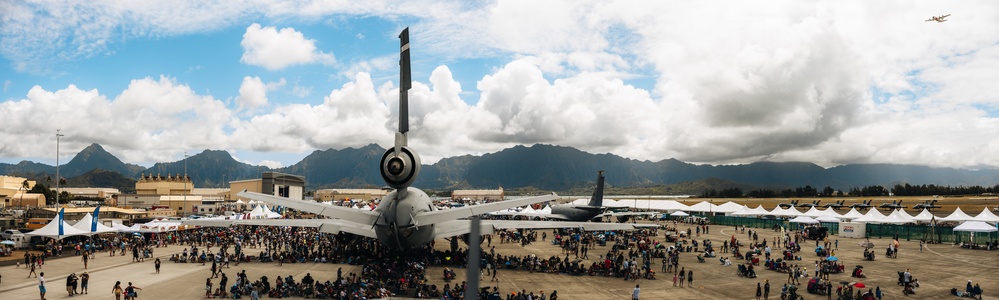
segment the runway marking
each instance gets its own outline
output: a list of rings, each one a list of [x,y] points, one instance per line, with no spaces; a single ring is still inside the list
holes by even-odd
[[[941,256],[951,260],[961,262],[967,264],[974,265],[974,266],[987,268],[994,269],[999,269],[999,267],[983,265],[980,263],[966,261],[948,256],[937,252],[932,250],[929,246],[929,244],[924,245],[924,247],[926,251],[928,251],[939,256]]]

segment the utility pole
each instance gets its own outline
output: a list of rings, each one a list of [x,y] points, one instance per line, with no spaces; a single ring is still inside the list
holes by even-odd
[[[183,208],[184,212],[183,216],[187,217],[187,190],[188,192],[187,185],[188,180],[187,169],[187,160],[188,156],[185,150],[184,153],[184,176],[183,180],[184,180],[183,202],[184,203]]]
[[[65,136],[60,133],[61,129],[57,129],[57,135],[56,133],[57,143],[56,166],[57,170],[56,177],[56,201],[55,205],[57,206],[59,205],[60,191],[60,183],[59,166],[60,168],[59,159],[59,158],[60,137]]]

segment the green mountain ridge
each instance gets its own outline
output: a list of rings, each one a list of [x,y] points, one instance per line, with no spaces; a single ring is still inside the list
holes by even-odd
[[[742,165],[696,165],[673,159],[654,161],[641,161],[610,154],[593,154],[569,147],[537,144],[530,146],[518,146],[479,156],[466,155],[444,158],[433,164],[422,166],[420,175],[414,185],[426,189],[444,191],[453,189],[494,188],[560,191],[584,191],[591,188],[598,170],[605,170],[608,187],[660,193],[688,194],[699,189],[739,188],[745,191],[757,188],[791,188],[809,185],[819,189],[828,186],[838,190],[875,185],[890,186],[897,184],[928,184],[958,186],[992,186],[999,183],[999,169],[969,170],[908,165],[878,164],[847,165],[828,168],[805,162],[759,162]],[[141,174],[183,174],[186,160],[187,171],[196,187],[224,187],[228,181],[259,178],[261,172],[274,171],[306,176],[307,189],[332,188],[376,188],[384,186],[378,170],[381,157],[386,150],[375,144],[356,148],[317,150],[293,165],[275,169],[238,162],[227,151],[207,150],[179,161],[158,163],[146,170],[122,162],[95,143],[61,168],[71,170],[68,174],[88,172],[85,168],[109,170],[134,180]],[[2,174],[28,174],[36,178],[54,177],[54,167],[22,160],[16,165],[0,164]]]

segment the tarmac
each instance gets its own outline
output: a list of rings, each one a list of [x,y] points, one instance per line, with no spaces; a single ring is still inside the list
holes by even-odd
[[[949,293],[952,287],[963,291],[968,279],[979,283],[984,291],[984,299],[996,299],[999,295],[999,251],[969,250],[946,244],[927,245],[920,253],[918,241],[900,241],[900,251],[897,259],[884,258],[884,251],[890,239],[872,239],[877,257],[875,261],[862,261],[863,248],[859,244],[862,240],[831,236],[830,241],[839,240],[839,249],[836,254],[846,266],[847,272],[830,275],[831,282],[862,282],[872,289],[880,285],[885,299],[958,299]],[[673,287],[671,275],[657,273],[661,268],[659,260],[653,265],[659,279],[635,281],[612,277],[533,273],[516,270],[501,270],[498,275],[499,282],[490,282],[490,276],[486,276],[479,286],[497,286],[504,295],[524,289],[529,292],[549,294],[556,289],[561,299],[629,299],[636,284],[641,286],[641,299],[755,299],[756,284],[769,280],[771,284],[770,299],[779,299],[781,286],[787,279],[787,275],[757,267],[758,278],[743,278],[736,275],[737,266],[742,260],[733,260],[733,266],[722,266],[716,258],[707,258],[705,263],[696,262],[695,253],[680,253],[680,266],[694,271],[693,287]],[[153,259],[132,263],[130,255],[109,257],[107,252],[99,253],[86,271],[79,256],[47,259],[44,266],[35,272],[46,272],[47,299],[112,299],[111,287],[120,279],[124,287],[129,282],[140,288],[139,299],[204,299],[204,280],[210,272],[210,265],[174,263],[166,259],[170,254],[182,252],[182,246],[171,246],[164,248],[155,248],[155,257],[162,257],[161,275],[154,272]],[[297,280],[309,273],[320,282],[335,278],[337,268],[342,266],[344,274],[360,273],[360,266],[313,263],[286,264],[279,266],[275,263],[243,263],[225,270],[232,283],[236,273],[245,269],[251,279],[266,275],[270,277],[293,275]],[[25,278],[29,270],[11,265],[0,267],[0,299],[40,299],[35,277]],[[522,256],[532,254],[545,258],[553,256],[564,257],[559,247],[547,242],[537,242],[523,247],[518,244],[501,244],[495,237],[492,244],[497,254]],[[85,271],[90,273],[90,293],[69,297],[65,289],[66,278],[71,273],[80,274]],[[710,239],[717,245],[735,235],[737,239],[747,241],[747,234],[737,233],[732,226],[710,226],[711,234],[701,234],[697,240]],[[897,281],[897,272],[907,269],[922,283],[915,295],[903,296]],[[802,244],[801,264],[814,272],[814,240]],[[443,287],[442,267],[430,267],[427,272],[428,282]],[[850,278],[849,271],[857,264],[863,265],[867,279]],[[610,249],[609,245],[589,250],[591,261],[595,261]],[[760,239],[772,240],[778,233],[772,230],[757,229]],[[823,295],[807,294],[803,285],[799,290],[806,299],[828,299]],[[449,284],[460,283],[465,277],[464,269],[455,269],[459,279]],[[449,244],[445,241],[436,241],[436,247],[443,249]],[[247,253],[255,254],[261,249],[246,249]],[[806,283],[809,278],[800,278],[801,283]],[[683,230],[689,227],[680,224],[679,229]]]

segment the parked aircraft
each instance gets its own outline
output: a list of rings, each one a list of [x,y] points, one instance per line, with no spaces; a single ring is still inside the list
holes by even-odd
[[[403,250],[419,247],[439,238],[447,238],[471,233],[470,222],[462,219],[489,212],[554,200],[558,195],[548,195],[439,210],[434,206],[426,193],[410,185],[416,180],[421,165],[419,156],[408,144],[408,91],[411,87],[409,31],[406,27],[399,36],[401,42],[400,53],[400,74],[399,127],[395,135],[394,147],[387,150],[381,159],[380,170],[383,179],[392,190],[380,202],[376,209],[370,211],[299,200],[294,200],[279,196],[243,191],[238,196],[315,214],[330,219],[221,220],[192,220],[182,221],[187,225],[214,226],[228,226],[236,224],[250,225],[317,227],[321,233],[335,233],[344,232],[378,239],[380,243],[392,249]],[[482,220],[479,234],[489,234],[498,229],[526,229],[581,228],[585,230],[634,230],[637,225],[608,223],[578,222],[554,222]]]
[[[941,206],[934,204],[938,201],[936,200],[925,200],[924,203],[920,203],[913,206],[914,209],[920,209],[924,208],[930,210],[934,208],[940,208]]]
[[[785,209],[798,206],[798,200],[793,200],[789,202],[791,203],[781,203],[777,205]]]
[[[598,172],[597,182],[592,195],[588,203],[584,205],[572,204],[561,204],[551,206],[551,213],[533,213],[511,212],[499,212],[494,214],[499,215],[507,215],[570,221],[579,221],[583,222],[608,217],[616,218],[620,222],[624,222],[633,217],[642,215],[651,216],[657,215],[660,213],[644,212],[613,212],[609,210],[616,208],[603,206],[603,195],[605,178],[602,170]]]
[[[948,21],[945,19],[950,16],[950,14],[946,14],[946,15],[937,16],[933,16],[926,20],[924,21],[927,22],[934,21],[940,23]]]
[[[892,203],[884,203],[879,206],[880,209],[893,210],[907,207],[901,205],[902,200],[898,200],[897,202],[895,201],[890,202]]]
[[[806,208],[817,207],[819,206],[819,202],[821,202],[821,200],[816,200],[811,203],[807,203],[799,204],[796,206]]]
[[[866,200],[868,201],[863,201],[860,203],[855,203],[850,205],[849,207],[851,208],[855,208],[859,210],[872,208],[874,206],[870,203],[874,200]]]
[[[843,202],[844,204],[845,200],[840,200],[840,201],[832,203],[828,203],[824,205],[825,208],[830,209],[839,209],[844,207]]]

